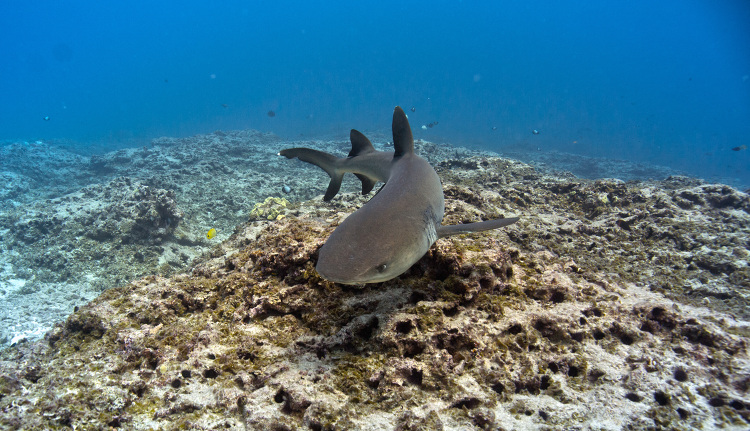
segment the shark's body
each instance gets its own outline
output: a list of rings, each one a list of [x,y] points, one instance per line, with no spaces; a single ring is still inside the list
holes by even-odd
[[[406,115],[400,107],[396,107],[393,117],[394,152],[377,152],[368,139],[356,130],[351,131],[352,150],[347,158],[340,158],[314,149],[296,148],[282,150],[279,154],[289,158],[295,157],[323,168],[332,178],[324,198],[328,202],[339,190],[344,172],[354,173],[362,182],[363,194],[369,193],[377,181],[385,182],[384,186],[369,202],[346,218],[334,231],[320,250],[316,270],[324,279],[345,284],[357,284],[382,282],[402,274],[421,258],[438,238],[450,235],[496,229],[516,222],[519,218],[501,219],[461,225],[441,226],[444,213],[444,200],[441,182],[436,172],[426,160],[414,153],[414,142]]]

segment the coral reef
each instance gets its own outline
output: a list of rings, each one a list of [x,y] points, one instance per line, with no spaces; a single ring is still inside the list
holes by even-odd
[[[106,264],[110,248],[125,248],[130,255],[155,254],[148,249],[161,243],[175,232],[183,216],[176,203],[174,192],[153,188],[126,177],[121,177],[106,184],[87,187],[78,192],[35,205],[26,206],[2,214],[2,223],[13,227],[6,233],[6,241],[15,244],[23,244],[24,254],[16,256],[12,263],[35,268],[35,278],[44,281],[56,281],[68,279],[72,272],[79,273],[86,271],[99,272],[94,268],[85,268],[71,263],[79,261],[78,257],[99,261],[109,272],[95,275],[99,277],[111,276],[112,267]],[[60,237],[75,239],[75,248],[61,249],[56,247]]]
[[[154,188],[126,177],[121,177],[103,185],[88,186],[77,192],[58,198],[25,205],[0,213],[0,224],[10,227],[5,231],[2,246],[5,264],[17,268],[9,286],[2,290],[2,297],[10,307],[2,315],[3,326],[0,330],[0,344],[15,342],[18,333],[34,333],[36,325],[49,328],[48,324],[64,319],[76,305],[80,305],[92,299],[106,288],[126,282],[136,277],[159,272],[164,240],[173,236],[183,216],[177,206],[173,192]],[[184,259],[179,265],[185,266],[190,259]],[[13,297],[26,299],[12,301]],[[47,325],[39,323],[45,318]]]
[[[90,179],[87,174],[86,163],[87,157],[65,150],[62,145],[39,141],[33,142],[18,142],[7,145],[0,146],[0,206],[0,210],[17,207],[34,200],[58,197],[63,194],[70,193],[90,184]]]
[[[0,173],[7,182],[0,192],[0,230],[3,234],[0,247],[0,346],[26,339],[36,339],[71,312],[74,307],[86,303],[104,290],[148,274],[166,274],[185,269],[191,260],[209,250],[217,241],[226,239],[237,225],[247,220],[249,208],[266,196],[279,193],[285,175],[271,169],[278,160],[276,153],[283,144],[273,136],[252,131],[220,132],[177,140],[166,138],[156,139],[151,147],[132,148],[89,157],[73,154],[58,145],[18,143],[1,148]],[[315,192],[303,187],[290,196],[311,198]],[[211,227],[218,230],[217,238],[208,242],[205,234]]]
[[[750,420],[750,359],[748,355],[748,238],[750,207],[748,196],[729,187],[681,177],[643,183],[608,180],[592,181],[541,173],[529,165],[493,156],[435,161],[446,192],[446,223],[458,223],[519,214],[522,221],[504,230],[440,240],[408,273],[387,282],[359,287],[337,285],[321,279],[313,270],[317,251],[338,222],[367,199],[350,192],[328,205],[315,200],[289,206],[284,219],[248,221],[185,272],[168,277],[149,276],[106,292],[68,317],[38,342],[24,342],[0,352],[0,426],[9,429],[115,428],[134,429],[382,430],[441,429],[746,429]],[[303,187],[292,178],[283,179],[296,190]]]

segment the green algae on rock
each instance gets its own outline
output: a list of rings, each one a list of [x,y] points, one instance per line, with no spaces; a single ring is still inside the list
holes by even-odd
[[[290,202],[284,198],[272,197],[268,197],[262,202],[256,203],[250,212],[249,219],[254,220],[264,219],[269,220],[275,220],[283,218],[285,213],[290,205]]]

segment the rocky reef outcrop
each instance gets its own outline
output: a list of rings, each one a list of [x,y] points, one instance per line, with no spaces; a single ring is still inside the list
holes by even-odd
[[[320,278],[314,270],[316,252],[337,223],[366,199],[347,193],[329,205],[313,200],[285,207],[282,217],[245,223],[187,271],[170,277],[149,276],[108,291],[74,313],[39,342],[23,343],[0,352],[0,427],[50,430],[56,428],[325,430],[608,429],[746,429],[750,420],[750,373],[747,281],[750,215],[748,196],[731,188],[680,177],[648,183],[625,183],[614,180],[589,181],[540,173],[528,165],[506,159],[485,157],[449,160],[436,164],[446,191],[446,223],[462,223],[511,214],[523,217],[518,223],[500,231],[442,239],[405,274],[388,282],[358,287],[333,284]]]

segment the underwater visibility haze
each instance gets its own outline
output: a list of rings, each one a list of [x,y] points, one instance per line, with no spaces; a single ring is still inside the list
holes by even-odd
[[[608,430],[701,429],[747,430],[750,416],[750,1],[580,1],[201,1],[6,1],[0,12],[0,429],[75,429],[382,430],[585,429]]]
[[[0,140],[70,140],[83,148],[137,145],[159,136],[184,136],[218,130],[254,128],[289,138],[345,135],[350,128],[380,131],[394,105],[417,108],[409,117],[416,125],[436,124],[424,131],[415,126],[415,137],[496,151],[508,148],[546,152],[554,150],[657,164],[744,187],[750,185],[750,151],[731,149],[747,147],[750,129],[750,5],[745,1],[669,1],[657,2],[639,1],[623,3],[574,1],[488,2],[484,1],[348,2],[205,2],[111,3],[92,2],[7,2],[0,17],[6,35],[3,39],[0,121]]]

